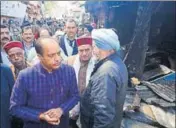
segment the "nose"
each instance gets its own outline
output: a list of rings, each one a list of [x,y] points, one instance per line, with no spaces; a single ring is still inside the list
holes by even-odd
[[[15,60],[18,60],[19,59],[18,55],[15,54],[14,57]]]
[[[60,55],[56,55],[55,60],[57,62],[59,62],[61,59]]]
[[[88,53],[85,51],[83,51],[83,55],[86,55]]]

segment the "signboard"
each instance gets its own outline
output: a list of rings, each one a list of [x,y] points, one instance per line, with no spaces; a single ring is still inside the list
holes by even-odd
[[[25,14],[26,14],[26,10],[27,6],[24,4],[18,1],[1,1],[1,14],[2,16],[6,16],[20,18],[24,18]]]

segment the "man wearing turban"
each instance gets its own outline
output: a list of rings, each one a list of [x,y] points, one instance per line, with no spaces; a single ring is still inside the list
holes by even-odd
[[[98,62],[97,63],[91,75],[89,83],[83,95],[81,101],[80,106],[81,118],[80,116],[82,128],[120,128],[120,126],[122,118],[123,110],[123,106],[125,98],[126,93],[126,89],[128,81],[128,76],[127,69],[125,65],[118,54],[118,53],[120,49],[120,43],[116,34],[112,29],[95,29],[92,31],[93,45],[93,53]]]

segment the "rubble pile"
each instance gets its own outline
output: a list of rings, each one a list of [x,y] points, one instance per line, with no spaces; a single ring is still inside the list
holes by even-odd
[[[176,73],[174,72],[166,72],[169,74],[160,77],[151,81],[147,80],[143,81],[138,81],[137,79],[133,79],[133,85],[136,85],[135,86],[132,90],[132,88],[128,89],[125,103],[124,108],[124,117],[122,123],[122,128],[174,128],[176,127],[175,123],[176,117],[175,119],[176,114],[176,110],[175,87],[176,87],[175,83]]]

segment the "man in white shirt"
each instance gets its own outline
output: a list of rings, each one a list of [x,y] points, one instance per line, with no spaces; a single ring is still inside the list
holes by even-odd
[[[59,43],[60,41],[60,46],[63,50],[66,56],[70,56],[75,55],[79,52],[78,51],[75,39],[76,39],[77,31],[77,25],[76,21],[75,21],[72,19],[71,19],[67,21],[65,25],[66,34],[62,36],[61,37]]]
[[[32,31],[32,28],[30,26],[26,26],[22,28],[22,41],[25,52],[25,57],[28,58],[29,52],[34,46],[34,35]]]

